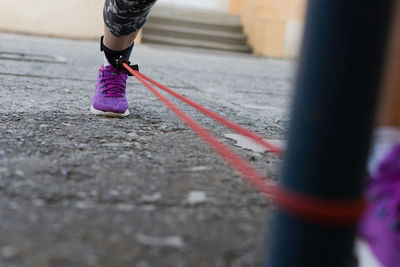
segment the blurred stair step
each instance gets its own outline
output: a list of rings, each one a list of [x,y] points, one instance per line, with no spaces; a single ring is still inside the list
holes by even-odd
[[[142,39],[143,43],[148,43],[164,45],[211,49],[215,50],[232,51],[244,53],[251,53],[252,49],[247,44],[247,36],[243,33],[243,29],[238,16],[234,15],[209,11],[194,9],[185,9],[167,6],[156,6],[152,10],[146,24],[143,29]]]
[[[243,33],[243,28],[239,21],[230,23],[221,21],[217,23],[207,20],[202,20],[178,18],[172,18],[164,16],[159,16],[151,15],[148,20],[147,24],[155,24],[175,26],[181,26],[189,28],[209,30],[214,30],[226,32]]]
[[[217,50],[245,53],[251,53],[252,49],[248,45],[226,44],[218,42],[204,41],[196,40],[192,40],[181,38],[161,36],[159,35],[143,34],[142,41],[143,39],[143,43],[154,44],[167,45],[176,46],[189,47],[206,49]]]
[[[243,33],[229,32],[222,31],[218,30],[202,29],[186,27],[176,26],[157,24],[147,24],[143,31],[144,34],[156,35],[188,39],[218,42],[230,44],[246,45],[247,37]]]

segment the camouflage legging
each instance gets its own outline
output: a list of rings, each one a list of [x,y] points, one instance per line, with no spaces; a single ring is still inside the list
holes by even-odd
[[[145,23],[149,14],[151,8],[157,0],[105,0],[105,3],[103,13],[104,21],[106,25],[114,35],[119,36],[129,35],[130,33],[138,31]]]

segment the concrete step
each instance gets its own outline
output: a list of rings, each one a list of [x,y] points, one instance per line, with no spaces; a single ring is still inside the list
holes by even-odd
[[[239,17],[234,15],[209,11],[194,9],[185,9],[168,6],[155,6],[152,10],[147,22],[143,29],[142,42],[147,43],[202,48],[218,50],[233,51],[247,53],[251,52],[251,48],[247,44],[247,37],[243,33],[243,29],[239,21]]]
[[[250,53],[252,52],[251,48],[247,45],[229,44],[218,42],[207,41],[201,40],[195,40],[183,38],[170,37],[157,34],[158,35],[146,34],[144,32],[142,39],[143,43],[152,44],[166,45],[187,47],[208,49],[225,51],[245,53]]]
[[[180,38],[194,40],[207,41],[216,42],[228,44],[246,45],[247,37],[243,33],[239,32],[229,32],[212,29],[204,29],[194,28],[183,26],[177,26],[158,24],[152,23],[148,23],[143,30],[144,35],[150,34],[151,35],[156,35],[169,37],[174,38]]]
[[[192,8],[186,8],[177,6],[163,5],[161,3],[154,6],[151,11],[150,17],[157,17],[164,18],[169,20],[184,21],[204,23],[207,22],[213,25],[241,25],[240,22],[239,17],[235,15],[224,13],[208,10]]]
[[[150,16],[146,25],[151,24],[163,25],[176,26],[184,26],[188,28],[200,29],[209,30],[214,30],[226,32],[241,33],[243,32],[243,28],[239,21],[230,22],[224,21],[213,22],[208,20],[203,20],[192,18],[187,18],[171,17],[160,15],[154,15]]]

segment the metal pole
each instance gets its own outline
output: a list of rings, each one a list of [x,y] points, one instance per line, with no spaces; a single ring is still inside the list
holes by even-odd
[[[309,0],[303,44],[296,85],[295,98],[289,133],[287,150],[283,168],[282,185],[296,191],[324,198],[343,199],[356,199],[361,197],[365,173],[365,166],[377,100],[378,89],[380,84],[387,37],[393,4],[393,0]],[[352,226],[338,228],[314,224],[294,217],[281,210],[276,210],[272,230],[269,231],[270,241],[267,246],[266,267],[339,267],[348,266],[351,259],[356,228],[356,222]]]

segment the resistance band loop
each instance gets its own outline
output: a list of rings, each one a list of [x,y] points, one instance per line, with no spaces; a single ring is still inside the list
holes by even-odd
[[[144,75],[133,69],[127,64],[123,63],[122,65],[145,86],[195,132],[217,153],[230,165],[237,171],[256,189],[286,211],[299,218],[321,224],[335,226],[342,226],[356,223],[365,206],[365,200],[328,200],[291,191],[281,187],[266,177],[261,174],[254,168],[205,129],[165,97],[151,85],[148,82],[171,94],[231,129],[249,138],[273,152],[282,155],[282,150],[266,141],[261,137],[207,109],[185,97],[156,82]]]
[[[260,136],[246,129],[239,125],[234,123],[229,120],[189,99],[186,97],[179,94],[175,92],[163,85],[155,81],[143,74],[139,73],[144,79],[177,98],[198,110],[204,114],[217,121],[234,131],[242,135],[247,137],[265,148],[271,152],[279,155],[283,155],[283,150],[274,145],[268,142]]]

